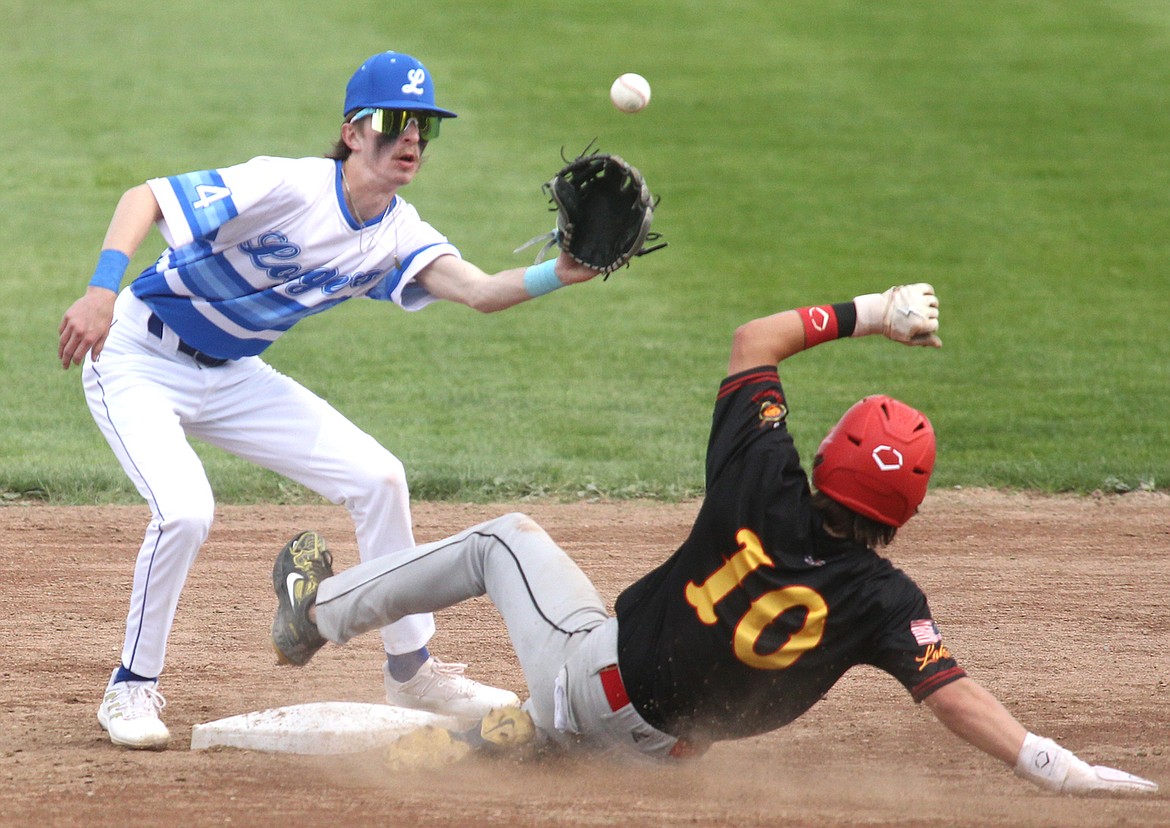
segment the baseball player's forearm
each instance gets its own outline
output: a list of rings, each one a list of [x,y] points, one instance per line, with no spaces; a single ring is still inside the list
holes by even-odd
[[[943,686],[926,698],[924,702],[936,717],[952,732],[974,746],[1009,765],[1014,765],[1027,731],[993,695],[970,678],[963,678]]]
[[[923,701],[946,727],[961,738],[1012,767],[1017,775],[1047,790],[1069,794],[1081,794],[1095,792],[1132,793],[1151,793],[1159,790],[1156,783],[1114,768],[1090,765],[1054,741],[1028,732],[993,695],[968,677],[946,684]]]
[[[59,327],[59,344],[58,357],[65,369],[75,364],[81,364],[86,354],[91,354],[95,362],[99,359],[112,319],[115,298],[130,259],[145,238],[153,224],[161,218],[161,209],[148,185],[142,184],[125,192],[116,207],[104,240],[98,262],[85,293],[66,312]]]
[[[853,335],[857,313],[853,302],[845,302],[836,304],[797,308],[753,320],[739,327],[735,332],[729,364],[729,375],[761,365],[774,365],[795,354],[824,342]]]
[[[417,283],[436,298],[460,303],[484,313],[500,311],[563,286],[589,280],[599,272],[576,262],[564,252],[554,261],[549,261],[534,267],[516,268],[489,275],[476,266],[453,256],[441,256],[416,276]]]
[[[101,288],[117,294],[131,258],[146,236],[154,222],[161,218],[161,210],[155,197],[149,187],[143,184],[124,193],[115,210],[103,242],[97,265],[89,283],[90,288]]]
[[[834,339],[880,334],[903,344],[942,347],[938,335],[938,302],[931,285],[921,284],[890,287],[882,294],[861,295],[848,302],[800,308],[757,319],[742,325],[735,333],[728,371],[729,375],[761,365],[774,365],[801,351]]]

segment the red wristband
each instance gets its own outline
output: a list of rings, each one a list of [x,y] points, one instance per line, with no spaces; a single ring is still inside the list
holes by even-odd
[[[839,338],[837,313],[833,305],[822,305],[801,308],[797,309],[804,327],[805,337],[805,347],[809,348],[827,341]]]

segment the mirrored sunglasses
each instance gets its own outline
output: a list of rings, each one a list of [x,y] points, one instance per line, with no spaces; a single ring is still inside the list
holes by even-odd
[[[355,113],[350,119],[351,123],[369,115],[371,119],[371,127],[377,132],[390,137],[395,137],[401,134],[413,119],[418,129],[420,140],[427,141],[432,140],[439,135],[441,117],[432,112],[417,110],[407,110],[372,108],[365,108]]]

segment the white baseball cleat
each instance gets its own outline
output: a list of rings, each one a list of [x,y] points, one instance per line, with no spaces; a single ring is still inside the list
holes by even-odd
[[[515,693],[479,683],[463,675],[466,665],[443,663],[432,656],[419,669],[415,676],[404,682],[399,682],[390,675],[387,665],[383,666],[384,684],[388,705],[425,710],[464,720],[480,720],[495,708],[519,706],[519,700]]]
[[[165,749],[169,740],[169,731],[158,715],[167,703],[157,689],[158,681],[134,681],[114,682],[115,670],[108,685],[97,715],[99,723],[108,733],[112,743],[135,749]]]

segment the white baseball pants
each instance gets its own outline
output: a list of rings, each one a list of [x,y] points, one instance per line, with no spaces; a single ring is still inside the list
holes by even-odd
[[[82,379],[90,411],[125,471],[150,506],[152,517],[136,561],[121,662],[131,671],[150,678],[163,672],[166,646],[183,585],[214,520],[214,498],[206,473],[188,438],[196,438],[290,478],[335,503],[344,503],[353,520],[362,561],[413,545],[408,487],[402,462],[318,396],[254,356],[209,369],[178,350],[178,336],[166,326],[160,339],[147,331],[150,309],[126,288],[117,299],[113,326],[97,363],[86,357]],[[434,617],[425,614],[403,618],[382,631],[387,652],[406,653],[423,647],[434,633]]]

